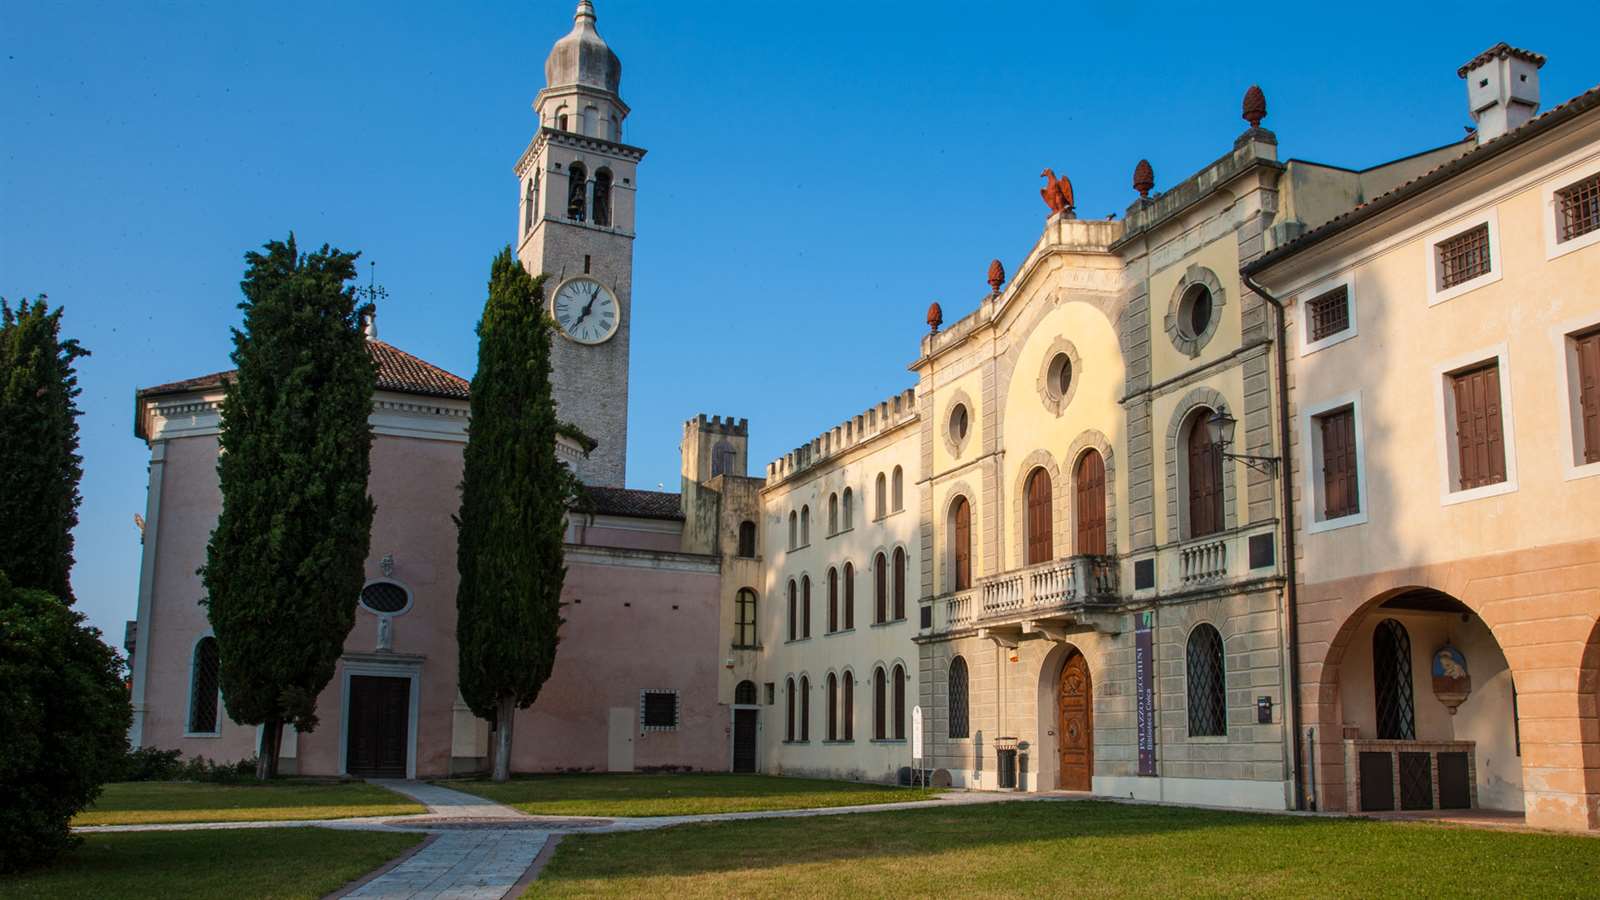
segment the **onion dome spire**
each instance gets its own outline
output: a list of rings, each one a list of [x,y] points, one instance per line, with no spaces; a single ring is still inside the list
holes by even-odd
[[[582,0],[576,5],[573,30],[555,43],[545,63],[546,86],[551,88],[577,85],[604,90],[616,95],[620,86],[621,68],[620,60],[600,36],[595,27],[596,17],[592,0]]]
[[[1149,192],[1154,188],[1154,176],[1152,167],[1147,159],[1141,159],[1137,164],[1133,174],[1133,181],[1132,185],[1139,193],[1141,199],[1148,198]]]

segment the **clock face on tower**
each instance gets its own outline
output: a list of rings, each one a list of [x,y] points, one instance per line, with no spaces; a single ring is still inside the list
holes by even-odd
[[[620,324],[621,312],[616,297],[600,282],[590,277],[578,276],[565,281],[555,291],[551,304],[552,315],[563,333],[569,338],[582,344],[600,344],[611,338]]]

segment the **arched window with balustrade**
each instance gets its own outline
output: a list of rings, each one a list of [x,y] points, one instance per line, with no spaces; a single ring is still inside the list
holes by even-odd
[[[1074,512],[1076,516],[1076,553],[1080,555],[1105,555],[1107,551],[1107,527],[1104,460],[1097,450],[1089,449],[1080,455],[1074,471]]]
[[[1026,527],[1025,541],[1026,551],[1025,564],[1032,565],[1046,562],[1053,558],[1053,539],[1052,486],[1049,473],[1042,467],[1034,470],[1028,477],[1025,491],[1026,513],[1025,521]]]

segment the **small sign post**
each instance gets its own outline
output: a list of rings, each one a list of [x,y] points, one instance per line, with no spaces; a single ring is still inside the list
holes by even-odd
[[[921,777],[923,753],[923,713],[921,705],[913,706],[912,715],[912,755],[914,766],[913,786]],[[925,783],[920,786],[926,787]]]

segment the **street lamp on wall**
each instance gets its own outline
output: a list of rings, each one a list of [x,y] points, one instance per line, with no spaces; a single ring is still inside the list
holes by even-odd
[[[1236,419],[1223,410],[1218,409],[1204,422],[1210,442],[1217,448],[1224,458],[1233,459],[1243,462],[1252,469],[1271,476],[1276,475],[1280,458],[1275,456],[1266,456],[1230,453],[1227,449],[1233,442],[1237,423]]]

